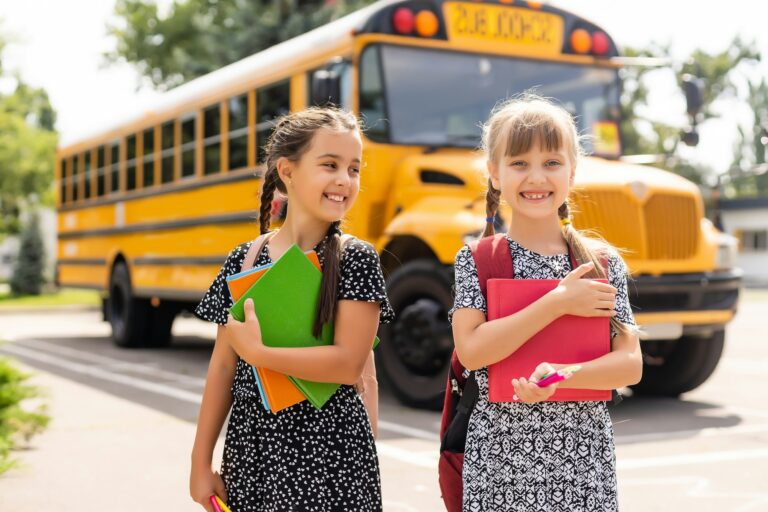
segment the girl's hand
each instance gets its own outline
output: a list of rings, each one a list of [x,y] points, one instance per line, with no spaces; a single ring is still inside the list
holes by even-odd
[[[561,315],[567,314],[586,317],[612,317],[616,315],[615,308],[616,288],[606,283],[599,282],[589,279],[582,279],[583,276],[594,268],[594,264],[590,262],[578,267],[569,273],[551,293],[556,299]]]
[[[245,354],[248,355],[247,359],[250,364],[256,365],[259,358],[260,351],[264,346],[262,340],[259,322],[255,312],[252,299],[247,299],[244,304],[244,312],[245,318],[244,322],[240,322],[229,315],[225,330],[227,334],[225,338],[229,343],[232,348],[241,358],[246,359]]]
[[[195,468],[194,464],[190,476],[190,495],[195,502],[199,504],[208,512],[215,512],[209,497],[215,494],[219,496],[222,500],[227,501],[226,489],[223,480],[218,472],[214,472],[208,467]]]
[[[517,379],[513,379],[512,382],[515,392],[516,397],[521,401],[527,403],[535,403],[547,400],[553,395],[557,388],[559,383],[555,383],[545,387],[539,387],[536,383],[546,374],[556,371],[549,363],[545,362],[538,365],[527,381],[525,378]]]

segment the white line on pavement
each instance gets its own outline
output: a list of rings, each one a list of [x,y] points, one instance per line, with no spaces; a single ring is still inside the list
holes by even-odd
[[[398,447],[391,444],[378,441],[376,443],[378,454],[416,466],[433,469],[437,469],[439,455],[436,449],[433,453],[416,452]]]
[[[768,424],[759,424],[755,425],[742,425],[731,427],[717,427],[666,432],[657,432],[642,434],[619,435],[615,436],[615,441],[617,445],[657,441],[671,441],[678,440],[682,438],[703,437],[713,437],[759,433],[768,432]]]
[[[757,450],[753,449],[741,450],[703,453],[689,454],[682,454],[667,456],[630,459],[617,459],[617,470],[627,470],[653,468],[673,466],[703,464],[728,461],[741,461],[746,460],[768,458],[768,449]]]
[[[439,435],[436,433],[387,421],[379,420],[378,424],[380,428],[385,429],[391,432],[408,435],[409,437],[421,439],[435,442],[439,441]]]

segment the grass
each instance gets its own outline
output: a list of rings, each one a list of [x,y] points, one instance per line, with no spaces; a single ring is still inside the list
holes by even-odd
[[[12,295],[8,290],[0,291],[0,309],[6,308],[27,307],[33,308],[38,307],[73,306],[89,306],[98,307],[100,304],[100,294],[98,291],[70,288],[60,288],[62,289],[39,295],[18,296]]]

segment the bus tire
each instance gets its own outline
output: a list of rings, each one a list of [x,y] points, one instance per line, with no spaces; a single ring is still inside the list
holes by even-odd
[[[175,311],[165,307],[153,308],[148,299],[133,297],[129,272],[125,264],[118,262],[113,271],[109,291],[109,319],[112,329],[113,342],[118,346],[126,348],[154,347],[165,346],[170,342],[172,325],[175,315]]]
[[[632,388],[636,393],[648,395],[676,397],[683,393],[693,390],[705,382],[715,370],[722,353],[725,336],[724,329],[718,329],[708,336],[685,336],[676,341],[671,341],[675,346],[664,356],[662,364],[644,364],[642,381]]]
[[[390,324],[383,324],[380,329],[381,342],[377,350],[377,365],[395,396],[403,403],[410,406],[435,410],[441,410],[450,358],[453,348],[452,330],[446,315],[453,303],[452,290],[453,279],[449,270],[437,261],[415,260],[402,266],[392,273],[387,282],[388,297],[396,314],[395,320]]]

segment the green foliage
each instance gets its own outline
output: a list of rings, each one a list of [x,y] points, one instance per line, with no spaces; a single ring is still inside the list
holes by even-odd
[[[374,0],[340,0],[333,2],[298,0],[175,0],[167,13],[161,14],[153,0],[118,0],[115,9],[117,22],[108,26],[108,32],[117,39],[117,49],[104,55],[108,62],[130,62],[159,89],[165,90],[215,70],[315,28],[368,4]]]
[[[33,213],[21,237],[20,250],[10,283],[12,293],[20,295],[41,295],[44,280],[45,252],[39,222],[39,218],[36,213]]]
[[[49,207],[53,205],[52,187],[54,176],[54,158],[58,137],[54,129],[55,113],[44,90],[31,87],[26,84],[16,75],[8,76],[0,66],[0,77],[12,78],[16,84],[15,90],[7,95],[0,94],[0,234],[18,234],[20,230],[19,216],[23,206],[36,198]],[[5,44],[0,35],[0,64]]]
[[[39,405],[34,411],[22,406],[22,402],[39,397],[40,391],[26,382],[30,376],[20,371],[7,358],[0,358],[0,475],[12,467],[15,461],[10,458],[10,452],[22,442],[27,443],[35,435],[43,431],[47,426],[50,420],[45,411],[45,405]]]

